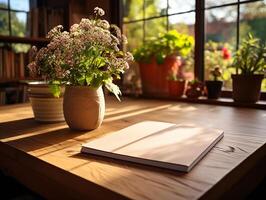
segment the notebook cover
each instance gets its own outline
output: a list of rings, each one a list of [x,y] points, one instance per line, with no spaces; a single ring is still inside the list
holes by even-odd
[[[175,170],[187,172],[191,170],[194,165],[209,151],[223,136],[223,130],[212,129],[190,125],[166,123],[167,122],[145,121],[130,126],[119,131],[111,133],[95,139],[87,143],[82,145],[81,152],[123,160],[148,165]]]

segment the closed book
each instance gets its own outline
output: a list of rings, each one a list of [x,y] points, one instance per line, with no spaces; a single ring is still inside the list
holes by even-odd
[[[146,121],[135,124],[116,132],[108,134],[90,141],[87,143],[82,145],[81,152],[95,155],[108,157],[121,160],[133,162],[141,164],[159,167],[174,170],[189,172],[211,149],[223,136],[223,131],[221,130],[201,127],[192,125],[180,124],[175,124],[163,122],[151,121]]]

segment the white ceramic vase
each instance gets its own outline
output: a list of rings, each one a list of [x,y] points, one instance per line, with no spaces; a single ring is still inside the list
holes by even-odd
[[[28,90],[29,99],[31,103],[35,120],[42,122],[57,122],[64,121],[63,108],[63,98],[62,96],[58,98],[54,97],[50,90],[49,85],[42,82],[32,82],[34,83],[29,83]],[[61,88],[61,92],[63,95],[64,91],[64,88]]]

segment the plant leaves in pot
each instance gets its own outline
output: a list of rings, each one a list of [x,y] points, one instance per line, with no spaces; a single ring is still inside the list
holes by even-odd
[[[254,103],[258,101],[260,97],[261,83],[263,79],[266,68],[266,43],[262,44],[258,38],[254,38],[250,33],[247,38],[243,41],[239,49],[234,57],[233,67],[236,67],[237,74],[232,74],[233,86],[233,97],[234,101],[239,102],[250,103]],[[239,70],[241,74],[238,74]]]
[[[218,99],[220,96],[223,83],[223,82],[218,80],[218,76],[219,78],[222,74],[219,67],[218,66],[216,67],[210,72],[211,74],[214,78],[214,80],[211,80],[205,81],[205,83],[207,90],[207,95],[209,99]]]
[[[57,92],[59,85],[66,85],[63,103],[63,109],[66,122],[71,129],[80,130],[92,130],[98,128],[101,124],[103,120],[105,111],[105,102],[102,87],[103,85],[119,99],[120,91],[118,86],[113,83],[114,78],[119,79],[121,74],[128,68],[128,62],[133,60],[133,56],[128,52],[121,51],[119,47],[126,43],[126,37],[122,35],[120,30],[116,25],[111,25],[105,20],[100,19],[105,14],[103,9],[96,7],[94,10],[94,18],[90,19],[83,18],[79,24],[72,25],[69,32],[63,30],[61,25],[57,26],[50,31],[47,36],[50,41],[47,47],[41,49],[42,53],[37,57],[37,61],[45,63],[44,73],[51,83],[57,83],[54,88],[54,92]],[[46,60],[41,58],[45,55],[50,55]]]
[[[135,60],[139,63],[141,80],[142,88],[144,95],[151,96],[168,96],[168,82],[167,78],[169,70],[178,64],[177,56],[181,56],[184,58],[189,55],[194,45],[194,38],[186,34],[179,33],[175,30],[171,30],[163,34],[159,34],[158,37],[154,37],[146,40],[145,44],[134,50],[134,56]]]

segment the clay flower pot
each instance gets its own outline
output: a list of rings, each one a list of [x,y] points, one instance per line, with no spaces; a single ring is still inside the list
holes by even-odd
[[[98,128],[101,124],[103,120],[105,111],[105,101],[103,91],[101,86],[97,89],[91,88],[87,86],[66,86],[64,97],[63,106],[64,115],[66,122],[71,129],[78,130],[92,130]]]
[[[157,64],[155,58],[152,58],[151,62],[149,63],[139,63],[140,70],[140,74],[143,94],[147,96],[168,96],[168,82],[167,77],[171,68],[178,68],[178,60],[176,56],[167,56],[162,64]]]
[[[63,98],[61,97],[58,98],[53,96],[49,87],[49,85],[43,82],[33,82],[28,84],[28,92],[29,98],[32,108],[35,120],[37,121],[44,122],[57,122],[64,121],[63,108]],[[61,94],[65,93],[64,92],[64,87],[62,87],[61,90]]]
[[[233,97],[234,101],[239,102],[250,103],[254,103],[258,101],[260,97],[261,84],[264,77],[264,75],[263,74],[247,75],[238,75],[236,74],[231,76],[233,81]]]
[[[183,95],[185,87],[185,83],[184,79],[183,81],[177,81],[169,80],[168,83],[169,96],[172,97],[181,97]]]

